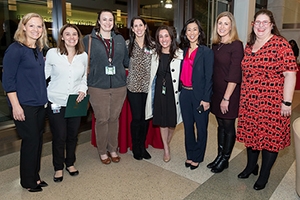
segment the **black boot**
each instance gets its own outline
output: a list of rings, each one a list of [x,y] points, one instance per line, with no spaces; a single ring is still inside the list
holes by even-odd
[[[140,148],[142,153],[142,157],[145,159],[151,159],[151,156],[147,150],[146,151],[145,144],[146,140],[148,131],[149,121],[150,120],[145,120],[143,125],[141,125],[140,140]]]
[[[253,187],[255,190],[259,190],[264,189],[266,184],[267,184],[270,174],[270,171],[272,167],[276,160],[278,153],[279,152],[273,152],[266,150],[262,150],[262,166],[260,172],[259,178],[258,179],[255,183]]]
[[[235,133],[233,134],[225,134],[225,140],[224,145],[223,154],[220,160],[211,170],[211,172],[215,173],[219,173],[223,171],[224,169],[228,168],[229,163],[229,159],[233,148],[235,143]]]
[[[140,148],[140,143],[139,128],[138,126],[134,126],[131,122],[131,133],[132,143],[132,147],[133,157],[137,160],[142,160],[143,158],[142,156],[142,152]]]
[[[222,127],[218,126],[218,154],[214,161],[208,164],[207,166],[208,168],[212,168],[216,166],[219,161],[221,160],[222,156],[222,154],[224,146],[224,142],[225,136],[224,129]]]
[[[252,150],[251,146],[250,148],[249,146],[247,149],[247,164],[245,169],[239,174],[238,173],[238,178],[242,178],[243,179],[247,178],[252,174],[257,175],[258,173],[258,167],[257,162],[260,151],[258,150]]]

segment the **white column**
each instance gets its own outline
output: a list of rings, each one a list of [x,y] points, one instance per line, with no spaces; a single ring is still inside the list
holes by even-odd
[[[236,21],[237,27],[238,32],[240,40],[242,41],[245,46],[247,42],[248,41],[248,37],[252,29],[251,22],[253,21],[253,17],[255,13],[255,8],[256,0],[234,0],[234,14],[233,12]]]

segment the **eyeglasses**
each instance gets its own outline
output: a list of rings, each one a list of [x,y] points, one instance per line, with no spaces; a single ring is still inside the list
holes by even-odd
[[[254,26],[260,26],[261,23],[263,26],[266,26],[270,23],[272,22],[266,21],[255,21],[253,22],[252,22]]]

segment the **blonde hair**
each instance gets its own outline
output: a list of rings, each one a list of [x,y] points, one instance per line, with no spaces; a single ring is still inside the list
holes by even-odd
[[[14,40],[21,43],[26,45],[26,39],[27,39],[24,31],[24,27],[29,20],[34,17],[40,18],[42,21],[42,30],[43,30],[40,38],[37,39],[36,44],[39,48],[41,52],[45,46],[48,46],[48,42],[47,33],[46,27],[43,18],[39,14],[35,13],[28,13],[21,19],[18,25],[18,27],[14,35]]]
[[[221,38],[217,32],[217,28],[219,19],[223,17],[228,17],[231,22],[231,29],[229,33],[230,38],[228,42],[228,43],[232,43],[234,41],[239,40],[238,34],[237,32],[236,23],[233,15],[232,14],[232,13],[226,11],[221,13],[220,13],[217,18],[215,22],[212,34],[212,44],[217,44],[221,42]]]

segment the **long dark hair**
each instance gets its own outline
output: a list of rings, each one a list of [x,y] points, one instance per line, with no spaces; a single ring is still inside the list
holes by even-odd
[[[299,48],[295,40],[294,41],[293,39],[289,41],[289,43],[291,46],[293,51],[296,58],[299,56]]]
[[[161,57],[162,53],[162,46],[159,42],[159,32],[162,30],[167,30],[172,42],[171,43],[169,53],[169,62],[171,62],[173,58],[177,58],[176,51],[178,49],[178,45],[176,41],[176,38],[174,30],[172,27],[164,25],[162,25],[157,29],[155,39],[156,37],[156,52],[159,58]]]
[[[134,17],[133,17],[131,21],[131,27],[129,31],[130,38],[129,39],[129,48],[128,46],[129,52],[129,57],[132,57],[132,53],[134,44],[134,41],[136,37],[135,33],[132,30],[132,29],[134,25],[134,21],[137,20],[141,20],[144,25],[145,26],[146,26],[144,41],[144,46],[149,49],[153,49],[155,46],[154,42],[151,36],[149,31],[149,27],[148,27],[146,22],[142,17],[138,16]]]
[[[200,35],[198,37],[198,45],[206,45],[205,42],[205,34],[203,29],[199,21],[200,20],[194,19],[196,18],[192,18],[188,20],[187,20],[181,32],[180,38],[181,42],[179,46],[183,49],[186,48],[190,47],[190,42],[186,36],[187,26],[192,23],[196,23],[197,24]]]
[[[98,14],[95,27],[94,28],[96,32],[100,32],[100,25],[98,21],[100,19],[100,15],[104,12],[108,12],[112,14],[113,18],[113,20],[114,24],[113,27],[111,31],[112,31],[116,34],[120,34],[120,32],[119,32],[117,27],[115,23],[115,16],[112,11],[113,10],[107,9],[103,9],[96,14]]]
[[[272,12],[266,9],[263,9],[259,10],[259,11],[255,13],[254,17],[254,21],[252,23],[253,26],[253,24],[256,20],[256,19],[259,15],[263,15],[263,14],[268,16],[273,27],[271,31],[272,34],[282,37],[282,36],[279,31],[276,25],[274,17]],[[253,27],[252,27],[252,31],[251,31],[248,43],[248,45],[252,46],[255,43],[256,39],[256,35],[254,31]]]

